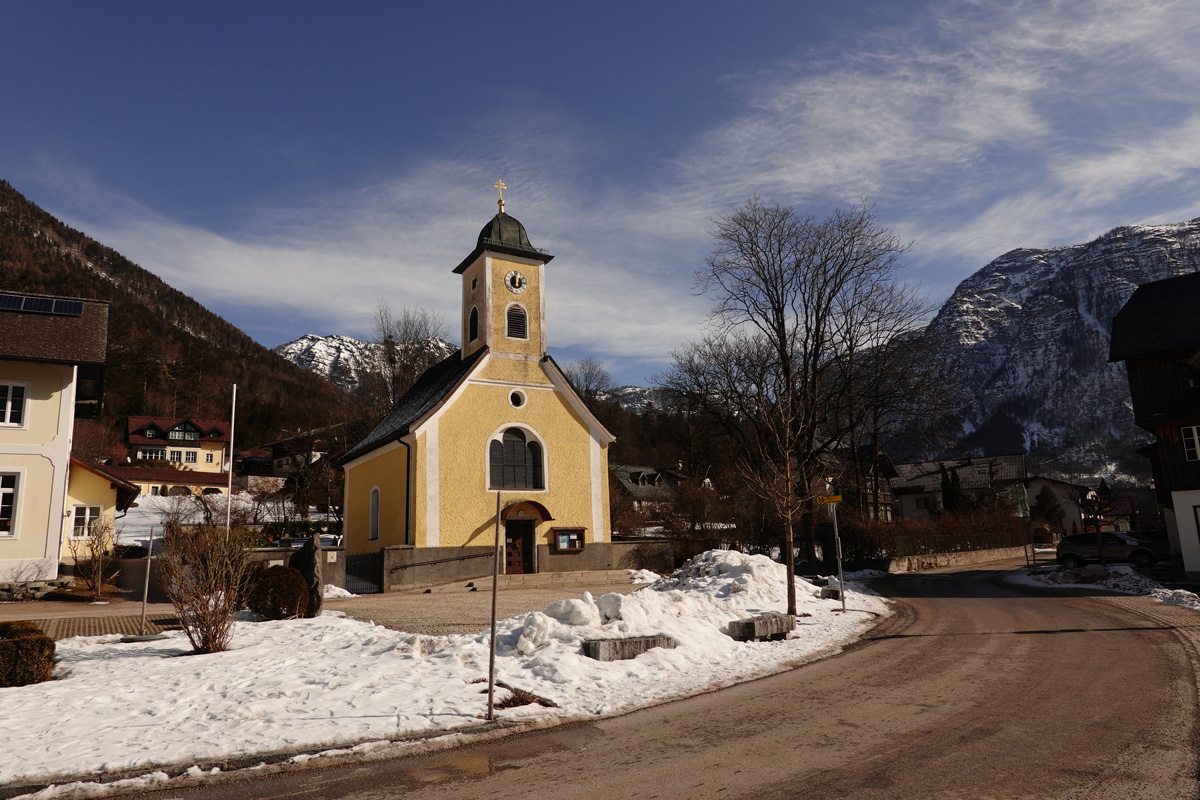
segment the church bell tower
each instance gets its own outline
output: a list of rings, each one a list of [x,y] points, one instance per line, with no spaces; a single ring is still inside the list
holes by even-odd
[[[540,360],[546,353],[544,279],[544,267],[554,256],[531,245],[523,225],[504,211],[504,201],[501,193],[498,212],[481,230],[474,250],[453,271],[462,276],[461,354],[464,360],[486,345],[494,356],[521,360]],[[505,185],[499,180],[495,186],[502,191]]]

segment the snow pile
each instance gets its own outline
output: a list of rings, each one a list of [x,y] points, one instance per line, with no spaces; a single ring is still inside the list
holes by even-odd
[[[659,579],[660,575],[652,571],[644,569],[635,570],[631,569],[628,571],[631,583],[637,584],[642,583],[652,583]]]
[[[332,584],[325,584],[323,590],[323,596],[325,599],[342,598],[353,598],[358,596],[342,588]]]
[[[7,782],[70,773],[115,771],[282,749],[313,750],[383,739],[411,731],[446,730],[477,723],[487,704],[478,681],[487,675],[489,642],[487,633],[438,637],[399,632],[340,616],[324,615],[315,619],[236,623],[229,653],[190,656],[187,641],[178,631],[162,641],[121,645],[117,636],[78,638],[60,641],[53,682],[0,690],[5,722],[0,728],[0,773]],[[498,623],[497,679],[558,703],[558,710],[534,705],[502,710],[501,717],[554,716],[569,718],[609,715],[775,672],[848,642],[888,609],[880,598],[852,589],[848,593],[849,613],[841,615],[839,602],[819,599],[816,587],[797,579],[799,625],[788,641],[740,644],[723,633],[730,620],[785,608],[784,568],[763,557],[717,550],[703,554],[681,570],[631,594],[561,600],[543,611]],[[604,663],[583,656],[580,645],[588,638],[667,634],[679,643],[674,650],[654,649],[632,660]]]
[[[1168,589],[1126,565],[1110,566],[1106,572],[1098,565],[1090,565],[1079,569],[1030,574],[1014,573],[1007,578],[1010,582],[1027,585],[1073,587],[1097,587],[1128,594],[1146,596],[1166,604],[1177,605],[1200,610],[1200,596],[1188,591]]]

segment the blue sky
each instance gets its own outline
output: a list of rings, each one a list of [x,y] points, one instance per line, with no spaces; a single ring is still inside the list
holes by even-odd
[[[451,272],[495,210],[495,179],[506,181],[507,210],[525,224],[534,245],[551,250],[547,311],[551,352],[561,361],[594,355],[622,382],[644,383],[668,365],[671,349],[701,333],[709,302],[691,293],[692,275],[710,249],[709,220],[755,193],[817,216],[866,199],[887,225],[912,243],[905,275],[940,303],[959,281],[1008,249],[1082,242],[1118,225],[1178,221],[1200,216],[1200,8],[1190,2],[987,2],[537,3],[61,3],[0,3],[0,176],[55,215],[113,247],[272,347],[307,333],[367,336],[377,299],[435,309],[457,332],[459,285]]]

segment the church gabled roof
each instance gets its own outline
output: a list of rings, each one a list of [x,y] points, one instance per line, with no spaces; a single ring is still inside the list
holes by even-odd
[[[426,370],[412,387],[364,439],[335,461],[341,466],[392,441],[396,441],[409,433],[414,425],[440,404],[468,375],[488,348],[484,347],[463,359],[460,350],[456,350],[446,358]]]
[[[500,210],[481,230],[475,248],[454,270],[455,274],[462,274],[484,250],[529,258],[546,264],[554,257],[546,251],[532,246],[524,226],[515,218]]]

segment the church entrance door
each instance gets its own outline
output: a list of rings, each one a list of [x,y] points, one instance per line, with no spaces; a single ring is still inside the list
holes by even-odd
[[[505,524],[505,574],[523,574],[533,572],[534,522],[530,520],[507,520]]]

